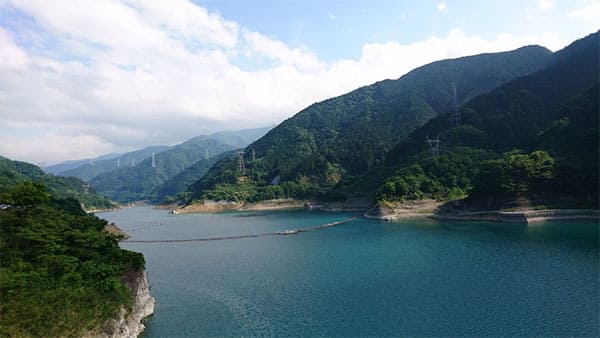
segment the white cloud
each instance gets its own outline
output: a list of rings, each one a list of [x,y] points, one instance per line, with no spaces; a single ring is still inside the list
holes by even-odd
[[[440,2],[442,3],[438,3],[436,7],[438,12],[441,12],[447,9],[447,7],[445,3],[446,2]]]
[[[4,68],[17,69],[22,69],[26,67],[28,63],[28,58],[26,54],[21,49],[16,46],[10,33],[0,27],[0,67]]]
[[[545,11],[552,9],[554,6],[553,0],[539,0],[538,3],[540,10]]]
[[[567,18],[582,20],[598,22],[600,21],[600,2],[597,2],[585,7],[572,11],[567,14]]]
[[[360,58],[325,62],[306,47],[289,45],[260,33],[249,30],[184,0],[164,2],[128,0],[124,3],[110,0],[52,2],[23,0],[11,4],[31,16],[69,53],[85,57],[86,61],[56,59],[35,53],[17,45],[8,31],[0,30],[0,154],[17,159],[46,163],[98,155],[106,152],[125,151],[151,144],[173,144],[194,136],[219,130],[263,126],[278,123],[310,104],[386,78],[396,78],[414,68],[436,60],[479,53],[513,49],[526,44],[539,43],[555,49],[563,46],[563,41],[552,35],[530,36],[499,35],[491,40],[454,30],[444,37],[434,37],[408,44],[393,42],[364,44]],[[246,59],[252,61],[267,60],[259,70],[245,70],[235,63]]]

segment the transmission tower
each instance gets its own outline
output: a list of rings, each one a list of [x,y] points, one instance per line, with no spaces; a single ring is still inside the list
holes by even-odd
[[[439,156],[439,150],[440,144],[439,135],[435,138],[437,139],[430,139],[427,135],[426,137],[426,141],[424,142],[428,143],[431,156],[433,157],[431,158],[438,158]]]
[[[256,159],[256,154],[254,149],[252,149],[252,161],[254,162]]]
[[[117,159],[117,168],[120,168],[120,159]]]
[[[205,150],[205,158],[206,160],[210,159],[209,152],[207,148]]]
[[[459,108],[458,110],[457,93],[456,86],[454,81],[452,81],[453,96],[454,104],[454,108],[452,112],[450,114],[450,126],[454,128],[460,126],[461,122],[461,114]]]
[[[152,154],[152,168],[156,168],[155,155],[153,151]]]
[[[237,152],[238,158],[238,167],[240,174],[240,176],[245,176],[246,172],[245,164],[244,160],[244,156],[245,152],[243,151],[239,151]]]

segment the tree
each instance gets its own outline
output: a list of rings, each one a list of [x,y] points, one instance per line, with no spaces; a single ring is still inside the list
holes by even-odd
[[[46,190],[45,185],[28,181],[18,184],[10,190],[8,195],[11,200],[5,201],[11,204],[18,206],[29,206],[41,204],[50,201],[50,194]]]

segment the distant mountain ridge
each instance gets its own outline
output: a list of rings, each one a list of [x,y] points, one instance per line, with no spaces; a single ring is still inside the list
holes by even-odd
[[[16,185],[28,181],[42,183],[47,186],[50,193],[56,198],[65,198],[69,197],[77,200],[87,209],[101,209],[114,207],[113,203],[103,196],[98,195],[95,191],[84,182],[79,179],[72,177],[59,177],[45,172],[35,165],[25,162],[17,161],[13,161],[4,157],[0,156],[0,194],[10,189]]]
[[[91,162],[111,159],[112,158],[116,158],[122,154],[114,153],[110,154],[102,155],[95,158],[76,160],[69,160],[65,161],[52,165],[41,167],[45,172],[57,175],[62,172],[76,168]]]
[[[171,147],[167,150],[155,154],[154,158],[156,167],[152,167],[152,158],[147,158],[132,166],[124,167],[98,175],[89,182],[96,188],[98,192],[116,201],[127,202],[138,200],[156,200],[156,193],[161,196],[159,187],[165,182],[201,160],[204,165],[198,165],[202,167],[213,162],[209,159],[224,152],[243,147],[263,135],[269,129],[263,128],[219,132],[214,134],[195,137],[181,144]]]
[[[491,90],[506,82],[541,69],[552,59],[552,52],[540,46],[527,46],[508,52],[478,55],[435,62],[418,68],[395,80],[385,80],[356,90],[344,95],[311,105],[277,126],[263,137],[246,148],[247,172],[243,184],[269,190],[268,185],[275,177],[280,177],[283,191],[278,191],[276,195],[307,194],[330,189],[345,176],[363,174],[383,164],[387,152],[416,129],[431,119],[454,109],[473,97]],[[227,159],[216,165],[199,181],[194,184],[190,191],[195,198],[200,198],[204,191],[220,184],[236,185],[239,174],[236,168],[236,159]],[[253,151],[255,159],[250,158]]]
[[[65,170],[58,173],[59,176],[68,177],[70,176],[79,178],[85,181],[89,181],[93,178],[101,174],[115,170],[121,167],[126,167],[144,160],[145,159],[150,157],[152,153],[158,153],[166,150],[170,148],[169,146],[152,146],[118,155],[112,156],[108,158],[100,157],[97,159],[88,161],[75,168],[69,170]]]

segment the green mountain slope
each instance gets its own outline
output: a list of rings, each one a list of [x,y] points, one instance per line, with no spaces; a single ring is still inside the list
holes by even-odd
[[[206,166],[213,164],[211,158],[227,151],[245,146],[266,132],[266,128],[219,132],[211,135],[199,136],[155,155],[156,168],[152,168],[152,159],[148,158],[140,162],[133,167],[126,167],[96,176],[89,182],[95,187],[97,191],[114,200],[121,202],[128,202],[138,200],[149,200],[153,202],[160,202],[163,198],[178,192],[168,187],[161,187],[170,179],[179,174],[189,167],[200,161],[196,168],[200,172],[189,172],[184,176],[175,179],[171,182],[176,187],[185,190],[188,177],[199,179],[206,171]]]
[[[152,153],[158,153],[169,149],[169,146],[153,146],[130,152],[107,159],[88,161],[73,169],[62,171],[58,173],[59,176],[68,177],[70,176],[79,178],[85,181],[89,181],[93,178],[101,174],[115,170],[121,167],[131,166],[132,163],[137,163],[145,159],[150,157]]]
[[[46,173],[37,166],[24,162],[10,160],[0,156],[0,194],[1,194],[11,189],[15,186],[26,181],[30,181],[43,184],[47,186],[50,193],[56,198],[74,198],[84,205],[85,209],[100,209],[109,208],[114,206],[108,199],[95,193],[93,189],[79,179],[72,177],[67,178],[54,176]]]
[[[0,203],[10,203],[13,207],[0,211],[0,329],[0,335],[4,337],[79,337],[93,329],[98,329],[109,320],[117,317],[121,308],[131,309],[134,296],[125,281],[125,277],[139,275],[144,266],[144,257],[140,254],[119,248],[116,236],[103,232],[107,222],[84,212],[77,201],[70,198],[62,199],[50,198],[43,185],[26,181],[4,190],[0,197]],[[22,166],[20,162],[14,166]]]
[[[599,33],[595,33],[570,45],[557,53],[546,68],[503,85],[489,93],[478,96],[460,108],[461,116],[461,126],[452,126],[449,114],[440,116],[430,121],[389,152],[386,163],[397,170],[379,188],[379,199],[412,199],[426,197],[444,198],[470,193],[480,196],[497,196],[502,195],[523,196],[566,194],[598,199],[598,80],[600,57]],[[440,157],[432,158],[425,140],[428,136],[432,138],[439,136],[441,143]],[[538,165],[548,170],[534,174]],[[531,183],[544,177],[544,184]],[[521,154],[514,148],[522,150],[526,154]]]
[[[452,109],[477,95],[493,89],[505,82],[540,69],[550,61],[552,55],[547,49],[537,46],[528,46],[506,53],[486,54],[436,62],[414,70],[397,80],[386,80],[310,106],[279,125],[263,137],[246,148],[247,174],[243,181],[257,187],[266,187],[276,177],[280,176],[286,196],[298,190],[303,194],[333,186],[344,176],[362,174],[383,163],[386,152],[417,128],[436,116]],[[196,198],[200,198],[204,190],[214,188],[216,184],[236,184],[236,160],[228,160],[227,164],[221,164],[208,172],[204,179],[192,186],[191,191]],[[251,155],[254,150],[256,159],[252,160]]]
[[[169,202],[175,202],[177,194],[185,192],[190,185],[202,178],[215,163],[224,158],[228,158],[234,155],[234,151],[228,151],[209,158],[210,159],[202,159],[193,164],[174,176],[168,179],[154,190],[149,198],[150,202],[154,203]]]

